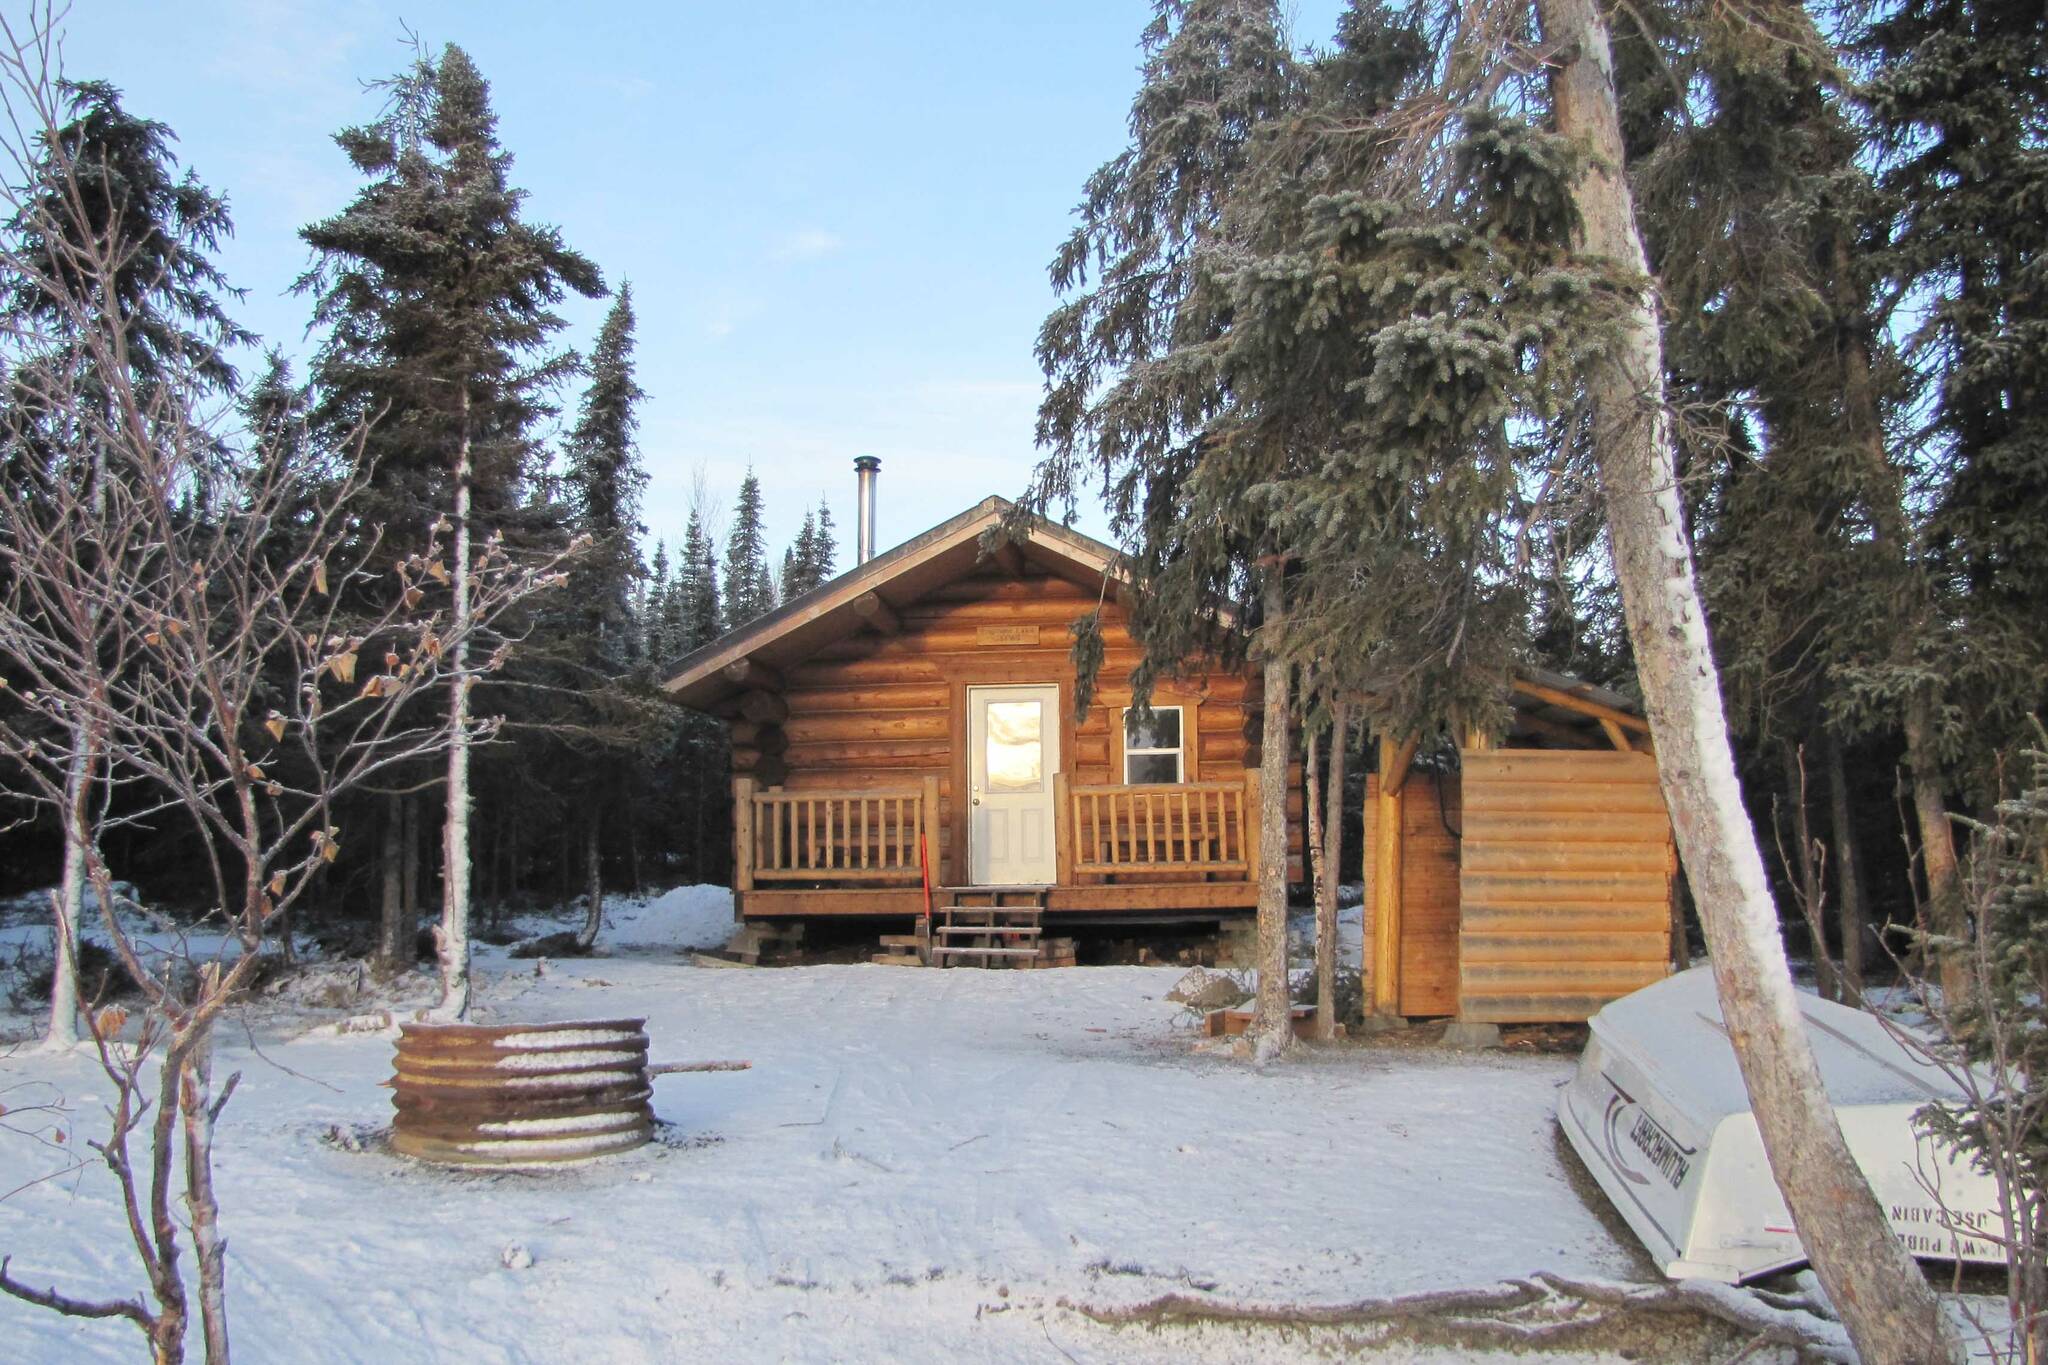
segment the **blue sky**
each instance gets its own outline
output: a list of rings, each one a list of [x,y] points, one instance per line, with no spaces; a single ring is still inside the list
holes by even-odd
[[[1122,148],[1148,0],[818,3],[454,3],[449,0],[75,0],[65,24],[66,72],[118,84],[133,112],[171,124],[184,162],[231,200],[238,231],[221,264],[248,296],[237,316],[267,339],[303,357],[308,304],[287,291],[308,260],[297,229],[346,205],[359,184],[331,137],[377,109],[363,86],[406,62],[405,25],[434,49],[451,40],[469,50],[488,79],[528,212],[636,290],[649,533],[677,537],[699,481],[721,523],[747,464],[759,472],[778,548],[821,495],[830,499],[850,558],[854,455],[882,457],[878,545],[890,546],[993,492],[1014,496],[1029,478],[1040,377],[1031,347],[1053,297],[1044,272],[1089,173]],[[1297,39],[1327,38],[1339,0],[1301,0],[1292,17]],[[605,305],[577,300],[568,309],[571,342],[586,349]]]

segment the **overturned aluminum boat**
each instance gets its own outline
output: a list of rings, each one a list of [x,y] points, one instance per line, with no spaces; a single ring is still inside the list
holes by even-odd
[[[1709,967],[1681,973],[1606,1005],[1591,1019],[1591,1037],[1576,1075],[1560,1097],[1558,1120],[1605,1193],[1668,1276],[1739,1283],[1807,1260],[1769,1166],[1721,1013]],[[1994,1181],[1951,1150],[1915,1132],[1912,1115],[1931,1102],[1961,1099],[1955,1085],[1864,1011],[1801,994],[1799,1007],[1848,1144],[1907,1248],[1917,1257],[2003,1263],[2003,1225]]]

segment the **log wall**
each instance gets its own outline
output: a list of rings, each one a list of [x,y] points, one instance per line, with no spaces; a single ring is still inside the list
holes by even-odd
[[[1661,979],[1668,972],[1671,880],[1677,866],[1669,821],[1650,755],[1586,750],[1463,751],[1462,875],[1458,945],[1459,1014],[1468,1020],[1500,1022],[1582,1021],[1608,1001]]]
[[[966,830],[956,811],[966,785],[968,686],[1055,683],[1060,687],[1061,766],[1075,785],[1119,784],[1123,778],[1120,712],[1131,700],[1126,678],[1140,658],[1116,601],[1027,562],[1020,577],[985,563],[986,572],[947,583],[783,671],[782,716],[767,699],[731,719],[736,774],[753,777],[762,788],[827,791],[919,786],[927,776],[938,782],[940,833],[935,882],[959,885],[967,875]],[[1189,781],[1236,781],[1257,761],[1257,690],[1244,675],[1220,671],[1209,678],[1160,688],[1155,705],[1183,705],[1185,768]],[[1106,658],[1088,717],[1074,721],[1070,625],[1101,603]],[[1297,764],[1289,790],[1290,879],[1300,881],[1301,795]]]
[[[1415,770],[1402,788],[1401,931],[1399,943],[1398,1012],[1407,1017],[1450,1015],[1457,1012],[1459,981],[1459,846],[1452,833],[1458,818],[1458,780],[1455,775],[1440,779],[1433,774]],[[1364,848],[1373,849],[1377,829],[1379,774],[1366,778]],[[1364,862],[1367,907],[1374,905],[1374,861],[1369,853]]]

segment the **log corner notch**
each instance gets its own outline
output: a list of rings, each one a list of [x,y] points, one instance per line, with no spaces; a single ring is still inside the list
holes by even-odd
[[[983,557],[991,561],[1010,579],[1021,579],[1025,573],[1025,560],[1021,547],[1016,541],[1005,538],[996,540],[994,545],[986,549]]]
[[[786,690],[785,680],[779,671],[753,658],[744,658],[727,665],[723,670],[724,677],[736,687],[778,692]]]
[[[898,613],[877,592],[869,591],[852,601],[852,609],[862,620],[865,625],[880,635],[893,636],[901,633],[902,623]]]

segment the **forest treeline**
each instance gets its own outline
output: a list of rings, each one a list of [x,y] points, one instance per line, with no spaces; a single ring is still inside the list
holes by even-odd
[[[723,727],[665,703],[657,690],[664,665],[835,575],[840,555],[830,507],[822,501],[778,560],[767,539],[761,483],[749,469],[729,510],[711,505],[700,486],[681,534],[651,540],[642,521],[634,297],[549,227],[529,221],[495,125],[487,81],[454,45],[375,86],[376,117],[334,139],[361,181],[354,199],[302,230],[310,262],[297,284],[317,346],[303,375],[233,319],[238,292],[213,261],[233,227],[226,198],[177,159],[174,130],[128,107],[112,83],[79,80],[60,85],[62,125],[48,132],[7,229],[14,260],[54,260],[98,232],[132,245],[117,291],[132,329],[123,344],[139,378],[213,401],[203,436],[223,470],[271,465],[327,470],[327,487],[366,470],[348,510],[357,540],[397,558],[446,531],[459,429],[473,438],[469,488],[478,536],[499,535],[511,558],[537,563],[577,546],[567,581],[503,622],[504,664],[474,687],[473,707],[490,740],[475,747],[470,844],[480,916],[526,902],[568,900],[598,877],[614,888],[724,878],[730,858]],[[350,937],[400,916],[413,925],[440,905],[444,810],[439,762],[422,759],[340,799],[332,818],[340,851],[304,904]],[[126,820],[155,801],[145,790],[110,786],[101,836],[107,859],[157,903],[203,910],[213,890],[203,854],[169,812]],[[36,345],[64,320],[47,280],[14,278],[0,306],[13,313],[9,442],[0,477],[64,435],[35,392]],[[56,814],[15,772],[7,777],[0,821],[0,895],[53,884],[63,849]],[[568,347],[557,305],[570,294],[613,301],[586,353]],[[178,515],[194,532],[237,514],[195,481]],[[33,744],[36,721],[0,691],[0,705]],[[279,560],[292,553],[295,527],[276,534]],[[469,404],[457,412],[455,375]]]
[[[2006,777],[2005,756],[2048,693],[2048,20],[2039,4],[1957,0],[1627,6],[1594,19],[1614,144],[1590,154],[1571,118],[1607,104],[1602,91],[1572,92],[1574,43],[1547,35],[1581,17],[1530,6],[1352,2],[1326,45],[1307,48],[1263,0],[1169,0],[1154,7],[1126,148],[1092,175],[1050,273],[1060,301],[1040,330],[1042,461],[1026,502],[1057,516],[1100,487],[1136,578],[1132,620],[1158,673],[1196,652],[1247,659],[1251,637],[1220,627],[1217,600],[1259,631],[1312,734],[1329,732],[1345,699],[1368,698],[1348,716],[1451,761],[1456,741],[1505,729],[1509,673],[1527,661],[1643,696],[1642,638],[1631,638],[1610,512],[1618,496],[1661,496],[1672,475],[1616,477],[1602,450],[1668,448],[1677,484],[1662,577],[1674,592],[1689,548],[1749,812],[1794,945],[1819,921],[1848,973],[1889,965],[1873,924],[1957,930],[1956,816],[1989,812]],[[1592,222],[1585,182],[1618,172],[1627,207]],[[1643,264],[1582,246],[1599,228]]]
[[[2048,644],[2048,351],[2042,14],[2027,3],[1903,2],[1747,14],[1669,5],[1630,10],[1613,37],[1628,165],[1666,324],[1665,360],[1685,506],[1751,811],[1795,935],[1802,903],[1829,919],[1835,957],[1875,958],[1867,925],[1908,922],[1956,871],[1949,817],[1993,800],[2002,748],[2041,701]],[[1299,707],[1326,724],[1332,696],[1370,682],[1396,723],[1444,734],[1500,722],[1501,677],[1525,660],[1631,692],[1635,673],[1581,430],[1557,420],[1579,356],[1603,346],[1600,282],[1568,261],[1570,156],[1540,126],[1489,110],[1439,109],[1435,167],[1386,166],[1384,146],[1345,136],[1441,75],[1425,9],[1353,4],[1326,50],[1298,53],[1261,3],[1161,6],[1133,151],[1098,174],[1052,275],[1067,296],[1039,338],[1050,384],[1039,433],[1053,453],[1026,501],[1059,515],[1102,448],[1134,457],[1107,470],[1112,517],[1139,573],[1138,622],[1161,650],[1243,651],[1206,635],[1219,597],[1262,611],[1237,563],[1261,536],[1290,542],[1292,651],[1321,666]],[[425,543],[451,501],[452,373],[472,406],[474,518],[517,555],[542,556],[586,536],[569,585],[504,624],[515,644],[474,697],[495,732],[477,749],[470,848],[479,908],[674,879],[721,880],[730,854],[721,728],[665,704],[654,689],[662,665],[837,571],[835,528],[823,503],[778,558],[766,542],[758,480],[650,547],[641,519],[632,290],[623,283],[587,356],[566,346],[560,300],[608,293],[600,267],[524,211],[481,72],[453,45],[374,86],[375,117],[335,136],[360,182],[354,198],[302,232],[311,260],[298,285],[318,344],[302,377],[233,321],[236,292],[212,262],[231,225],[226,200],[175,159],[173,133],[97,81],[68,84],[64,144],[104,197],[94,210],[146,246],[125,270],[137,365],[196,374],[231,413],[209,432],[227,465],[287,444],[372,473],[351,514],[398,550]],[[431,908],[442,864],[440,771],[425,763],[344,798],[333,823],[348,833],[312,904],[367,926],[387,906]],[[203,904],[208,881],[169,817],[107,825],[110,858],[166,903]],[[1239,440],[1325,450],[1316,479],[1278,482],[1253,462],[1195,461],[1175,422],[1233,394]],[[8,811],[0,890],[49,884],[60,852],[50,810],[24,802]],[[33,315],[36,291],[15,281],[4,306]],[[224,515],[195,491],[190,518]],[[1411,171],[1411,200],[1384,192]]]

